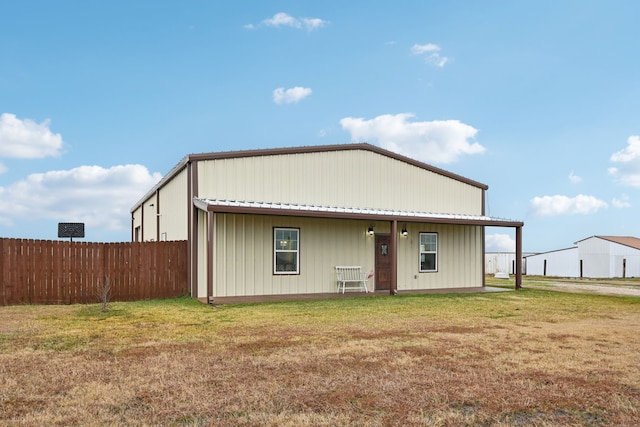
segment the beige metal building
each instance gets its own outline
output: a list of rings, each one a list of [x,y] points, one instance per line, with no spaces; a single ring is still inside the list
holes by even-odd
[[[486,185],[368,144],[336,145],[197,154],[186,156],[132,208],[132,241],[189,240],[191,296],[210,299],[243,296],[326,293],[336,291],[335,265],[361,266],[362,271],[374,275],[368,284],[370,290],[387,290],[391,293],[413,290],[482,287],[484,283],[484,230],[486,226],[515,227],[517,251],[521,251],[522,222],[486,217],[484,204]],[[519,288],[521,278],[518,274],[515,281]]]

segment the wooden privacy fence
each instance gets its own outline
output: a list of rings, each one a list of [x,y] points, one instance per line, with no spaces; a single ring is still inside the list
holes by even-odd
[[[187,241],[110,243],[74,242],[16,239],[0,239],[0,305],[94,303],[99,301],[102,288],[107,282],[111,288],[110,301],[128,301],[159,298],[170,298],[188,294],[187,271]]]

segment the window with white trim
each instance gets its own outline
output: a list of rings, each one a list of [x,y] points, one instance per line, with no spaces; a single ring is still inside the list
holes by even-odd
[[[299,274],[299,229],[289,228],[274,228],[274,274]]]
[[[437,233],[420,233],[420,272],[433,272],[437,271],[437,260],[438,238]]]

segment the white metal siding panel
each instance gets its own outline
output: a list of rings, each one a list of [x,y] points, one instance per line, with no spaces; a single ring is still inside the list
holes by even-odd
[[[407,224],[408,237],[398,237],[398,290],[441,289],[452,288],[479,287],[483,285],[482,268],[482,227],[435,224]],[[433,232],[438,234],[437,272],[419,272],[419,232]]]
[[[366,272],[372,270],[374,262],[374,237],[367,235],[366,230],[369,224],[361,221],[341,221],[322,219],[222,214],[216,214],[215,225],[216,244],[214,293],[216,297],[233,296],[320,293],[336,291],[334,265],[361,265]],[[299,228],[300,275],[273,275],[273,227]],[[383,231],[384,223],[380,223],[378,228]]]
[[[578,247],[528,256],[526,259],[527,266],[526,267],[528,275],[537,275],[541,276],[545,275],[545,260],[546,262],[546,275],[557,277],[580,277],[579,264]]]
[[[623,276],[623,262],[626,260],[626,270],[624,274],[627,277],[640,277],[640,250],[639,250],[594,236],[578,242],[578,246],[580,251],[580,258],[583,262],[583,271],[584,277],[595,278],[610,278]]]
[[[602,278],[611,277],[612,274],[610,270],[610,242],[604,240],[597,237],[592,237],[577,243],[579,250],[579,256],[583,264],[583,276],[590,278]]]
[[[144,224],[142,232],[142,241],[155,241],[157,237],[157,220],[156,209],[157,207],[155,194],[147,200],[143,205],[143,220]]]
[[[627,246],[612,242],[610,242],[611,265],[610,268],[612,273],[612,277],[623,277],[623,272],[625,277],[640,277],[640,250]],[[626,263],[626,268],[624,267]]]
[[[136,229],[142,230],[143,219],[142,218],[142,206],[140,206],[132,212],[132,231],[133,235],[132,236],[135,241],[136,232]],[[139,235],[137,239],[142,240],[142,235]]]
[[[214,293],[215,297],[261,295],[321,293],[336,291],[334,265],[361,265],[364,272],[373,271],[375,262],[375,236],[370,236],[365,232],[370,222],[305,218],[220,214],[215,214]],[[482,286],[482,227],[426,224],[408,224],[409,237],[398,237],[398,290],[454,288]],[[273,227],[300,228],[300,275],[273,275]],[[438,232],[438,273],[419,273],[419,231]],[[374,222],[376,233],[389,234],[390,222]],[[206,291],[205,271],[199,270],[199,294]],[[206,227],[199,234],[200,252],[206,237]],[[206,258],[199,257],[199,265],[206,262]],[[206,216],[201,214],[200,221],[206,221]]]
[[[187,191],[187,169],[186,167],[175,176],[160,189],[159,198],[160,198],[159,205],[160,236],[162,239],[162,234],[166,233],[167,240],[186,240],[188,237],[188,209],[189,203]]]
[[[515,259],[516,261],[515,252],[487,252],[485,255],[485,274],[495,274],[499,272],[504,272],[511,275],[515,274]],[[526,266],[526,262],[523,258],[522,273],[527,275]],[[523,257],[531,255],[535,253],[523,253]]]
[[[196,259],[197,265],[196,269],[197,279],[197,295],[192,296],[198,298],[207,297],[207,270],[208,250],[207,246],[208,224],[208,213],[201,211],[197,211],[198,219],[197,240],[197,250]]]
[[[485,253],[485,274],[495,274],[500,272],[510,274],[515,274],[515,269],[514,265],[515,261],[515,253],[503,252],[496,252],[492,253]]]
[[[539,254],[537,255],[531,255],[526,258],[526,269],[527,275],[535,275],[542,276],[544,271],[544,254]]]
[[[256,201],[315,205],[391,209],[440,213],[451,213],[475,215],[482,214],[482,189],[373,152],[361,150],[263,156],[202,161],[199,165],[199,197],[226,200]]]

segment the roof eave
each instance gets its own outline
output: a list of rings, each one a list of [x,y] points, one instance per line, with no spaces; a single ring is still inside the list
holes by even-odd
[[[434,216],[414,215],[407,213],[398,214],[363,212],[342,212],[317,210],[310,206],[303,209],[244,206],[234,206],[213,204],[201,199],[194,199],[194,207],[207,212],[237,214],[301,217],[323,218],[332,219],[344,219],[378,221],[394,221],[420,223],[432,223],[489,226],[502,227],[524,227],[524,222],[483,217],[466,217],[457,218]]]

